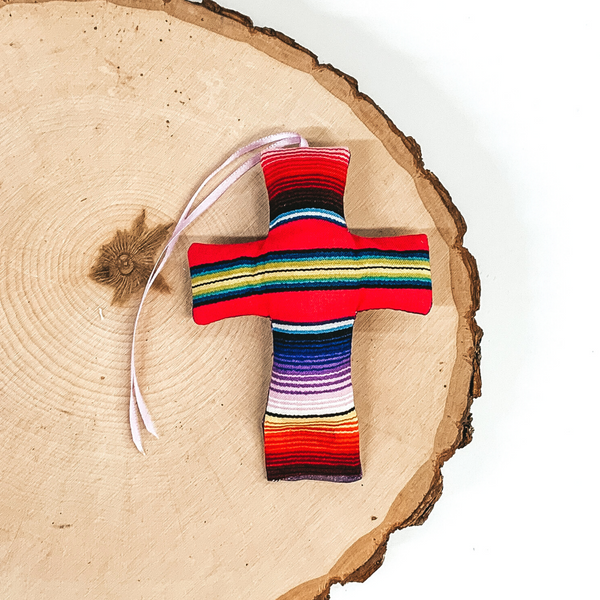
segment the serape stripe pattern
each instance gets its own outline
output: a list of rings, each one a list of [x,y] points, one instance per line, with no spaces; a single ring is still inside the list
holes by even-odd
[[[341,217],[345,226],[343,199],[350,154],[347,148],[299,148],[291,150],[291,153],[277,150],[264,152],[261,163],[269,196],[270,217],[272,224],[282,215],[305,209],[315,209],[330,212]]]
[[[361,478],[358,424],[354,403],[351,376],[351,349],[354,318],[321,323],[303,324],[272,322],[273,340],[273,368],[264,425],[265,453],[268,479],[300,479],[309,474],[313,477],[345,482],[354,481]]]
[[[269,252],[257,258],[245,257],[191,268],[193,307],[236,298],[281,291],[334,290],[345,290],[366,288],[431,289],[431,282],[428,251],[385,251],[374,249],[330,249],[321,248],[309,250]]]
[[[427,237],[423,235],[377,238],[368,238],[351,234],[347,229],[342,205],[350,153],[343,148],[270,149],[263,154],[261,162],[269,197],[271,223],[267,238],[260,241],[229,245],[193,244],[188,253],[191,277],[194,319],[199,325],[239,315],[259,315],[271,318],[273,338],[273,367],[264,422],[265,459],[267,478],[271,480],[317,479],[338,482],[356,482],[362,475],[359,446],[359,430],[351,378],[352,331],[357,311],[386,308],[426,314],[432,304],[431,275]]]

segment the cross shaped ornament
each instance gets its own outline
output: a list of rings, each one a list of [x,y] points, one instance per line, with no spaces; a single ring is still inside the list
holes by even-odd
[[[264,441],[267,478],[271,480],[315,479],[342,482],[357,481],[362,475],[359,447],[359,432],[351,379],[351,352],[353,325],[357,311],[386,308],[424,314],[430,311],[432,299],[428,244],[426,235],[372,238],[353,235],[347,229],[344,216],[343,199],[350,154],[346,148],[271,149],[263,153],[261,161],[270,204],[270,230],[265,240],[227,245],[193,244],[188,251],[193,297],[193,316],[196,323],[206,324],[225,318],[246,315],[270,317],[273,334],[273,367],[264,422]]]

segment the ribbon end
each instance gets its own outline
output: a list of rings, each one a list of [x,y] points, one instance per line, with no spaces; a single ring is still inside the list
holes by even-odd
[[[158,435],[149,411],[146,405],[138,385],[136,377],[134,375],[131,394],[133,404],[136,406],[142,419],[145,429],[158,439]]]
[[[156,438],[158,439],[158,434],[151,419],[150,419],[148,415],[147,419],[144,420],[144,424],[146,428],[146,430]]]
[[[135,398],[132,392],[130,399],[130,408],[129,412],[130,422],[130,428],[132,436],[133,441],[135,445],[139,452],[145,456],[145,453],[142,442],[138,416],[137,412]]]

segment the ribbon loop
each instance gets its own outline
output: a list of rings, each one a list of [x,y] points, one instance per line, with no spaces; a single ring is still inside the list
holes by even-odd
[[[158,438],[155,427],[141,392],[138,381],[135,364],[135,353],[136,335],[143,304],[152,285],[162,270],[173,250],[182,232],[213,204],[229,187],[254,166],[260,162],[260,154],[256,151],[269,148],[293,146],[308,147],[308,142],[299,134],[291,132],[285,132],[264,137],[251,143],[236,151],[205,179],[194,193],[180,216],[172,233],[162,250],[147,281],[137,312],[134,324],[131,351],[131,378],[129,416],[132,436],[135,445],[141,453],[145,454],[142,443],[139,419],[139,415],[147,431]],[[232,163],[248,153],[255,153],[227,177],[195,208],[192,208],[203,190],[209,182]]]

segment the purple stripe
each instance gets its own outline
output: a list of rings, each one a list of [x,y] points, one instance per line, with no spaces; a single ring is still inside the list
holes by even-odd
[[[350,358],[336,365],[323,365],[319,366],[312,363],[305,363],[291,366],[291,368],[280,364],[274,360],[273,367],[273,372],[281,373],[298,374],[306,372],[310,373],[317,372],[320,374],[329,373],[334,373],[338,372],[342,369],[350,369],[351,363]]]
[[[292,375],[273,372],[271,377],[272,381],[275,381],[280,384],[288,384],[292,385],[299,384],[299,385],[325,381],[335,381],[342,380],[346,378],[351,379],[350,369],[344,369],[343,371],[307,376]]]
[[[303,379],[299,380],[296,378],[292,379],[288,378],[281,378],[274,375],[272,376],[271,381],[277,385],[281,385],[300,388],[305,387],[315,387],[315,383],[323,385],[335,385],[344,382],[351,382],[351,375],[349,373],[338,376],[316,378],[312,378],[309,380]]]

